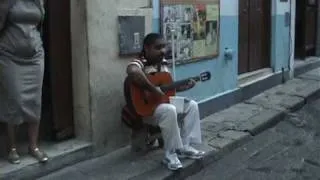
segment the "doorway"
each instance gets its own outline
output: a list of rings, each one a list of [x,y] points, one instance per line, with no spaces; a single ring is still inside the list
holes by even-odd
[[[317,17],[317,11],[318,1],[316,0],[310,0],[300,1],[296,0],[296,20],[295,33],[296,31],[295,40],[295,58],[297,59],[304,60],[309,56],[315,56],[316,46],[316,39]]]
[[[43,34],[42,34],[45,53],[45,67],[42,98],[42,117],[40,125],[40,140],[51,141],[60,141],[74,137],[73,107],[72,88],[71,48],[70,29],[70,2],[63,0],[47,0],[45,5],[46,15],[43,27]],[[27,127],[24,123],[20,129],[19,127],[18,141],[27,141]],[[0,125],[0,139],[5,138],[6,124],[2,123]]]
[[[270,63],[271,27],[271,2],[264,0],[239,0],[239,40],[238,69],[238,73],[241,74],[254,71],[265,68],[270,67]]]
[[[70,22],[70,1],[60,0],[47,0],[45,5],[46,15],[43,30],[43,34],[44,46],[46,54],[45,61],[45,70],[43,90],[43,104],[41,130],[41,136],[43,139],[56,140],[64,140],[74,136],[73,108],[72,87],[72,68]]]

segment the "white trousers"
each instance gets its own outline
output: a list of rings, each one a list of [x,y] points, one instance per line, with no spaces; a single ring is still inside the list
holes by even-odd
[[[179,119],[175,106],[171,104],[160,104],[156,109],[152,117],[146,118],[145,117],[144,122],[152,125],[156,125],[160,127],[164,142],[164,147],[165,151],[173,151],[187,145],[194,144],[201,144],[201,134],[200,119],[199,114],[198,105],[195,101],[191,100],[185,99],[183,113],[179,115]]]

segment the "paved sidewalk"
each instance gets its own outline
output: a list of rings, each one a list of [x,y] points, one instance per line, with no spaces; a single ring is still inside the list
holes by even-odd
[[[168,170],[160,163],[163,156],[161,150],[153,151],[144,155],[137,155],[130,152],[130,147],[126,147],[113,153],[77,164],[66,168],[42,178],[43,180],[52,179],[122,179],[135,179],[139,180],[144,179],[166,179],[183,178],[198,172],[208,165],[240,146],[252,140],[252,137],[273,126],[283,119],[287,113],[295,111],[301,108],[309,101],[320,96],[320,68],[308,72],[292,80],[268,90],[261,94],[241,103],[234,105],[229,108],[209,116],[202,120],[202,127],[204,143],[200,148],[206,150],[207,154],[204,159],[195,161],[188,160],[184,161],[184,169],[177,172],[173,172]]]
[[[279,123],[275,126],[253,137],[253,140],[231,152],[220,160],[213,163],[200,172],[187,178],[187,180],[299,180],[313,180],[320,179],[320,133],[320,123],[319,119],[320,111],[320,98],[314,101],[305,105],[302,109],[287,116]]]

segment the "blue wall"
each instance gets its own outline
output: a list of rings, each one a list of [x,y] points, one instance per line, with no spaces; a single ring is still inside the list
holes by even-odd
[[[238,66],[238,0],[220,0],[220,50],[219,57],[209,60],[201,61],[189,64],[176,66],[176,78],[181,79],[197,75],[203,71],[210,71],[212,74],[212,79],[206,82],[197,84],[196,87],[188,91],[177,94],[179,95],[189,97],[198,101],[209,99],[237,88]],[[271,54],[271,67],[275,73],[282,70],[282,68],[287,71],[289,64],[290,26],[285,27],[285,12],[289,12],[290,2],[281,2],[277,0],[272,0],[272,11]],[[159,0],[153,0],[153,28],[154,32],[159,32],[160,20]],[[225,48],[231,48],[234,52],[232,60],[225,60],[223,56]]]
[[[189,97],[195,100],[199,101],[210,98],[216,95],[224,92],[230,90],[237,88],[238,64],[238,59],[237,55],[238,47],[238,18],[237,14],[238,10],[238,0],[234,0],[232,1],[221,1],[220,10],[220,50],[219,57],[213,59],[201,61],[189,64],[181,65],[176,66],[176,78],[181,79],[197,75],[204,71],[210,71],[212,76],[211,80],[202,83],[198,83],[195,88],[185,92],[179,93],[178,95]],[[154,0],[153,6],[154,10],[154,23],[153,28],[155,32],[159,32],[159,4],[158,0]],[[224,60],[224,49],[228,47],[234,50],[234,55],[232,60]]]
[[[271,45],[272,43],[271,52],[271,64],[274,71],[275,72],[281,71],[282,69],[287,70],[289,69],[289,64],[290,60],[289,60],[291,52],[290,47],[291,42],[290,41],[290,26],[285,24],[285,13],[290,11],[290,2],[280,2],[276,0],[273,0],[272,3],[272,38]]]

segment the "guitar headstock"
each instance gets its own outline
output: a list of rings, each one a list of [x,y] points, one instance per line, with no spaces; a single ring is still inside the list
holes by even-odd
[[[206,72],[202,72],[200,75],[200,81],[206,81],[211,79],[211,73],[208,71],[204,71]]]

